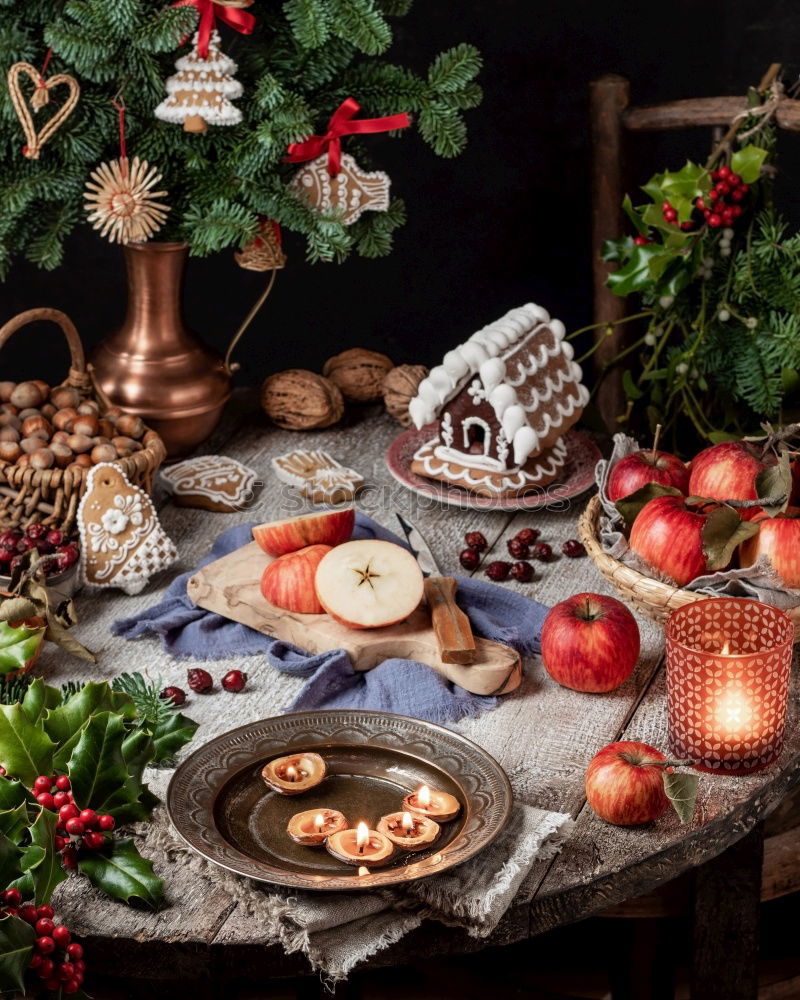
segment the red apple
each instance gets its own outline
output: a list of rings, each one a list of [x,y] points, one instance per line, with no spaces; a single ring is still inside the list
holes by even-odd
[[[684,497],[663,496],[652,499],[645,504],[634,521],[629,540],[630,547],[650,565],[682,586],[708,571],[709,567],[703,543],[703,530],[709,516],[705,509],[688,506]]]
[[[748,567],[757,561],[760,556],[765,556],[787,587],[800,588],[800,507],[788,507],[785,512],[774,517],[770,517],[763,511],[752,520],[759,523],[759,530],[757,534],[746,540],[739,547],[739,559],[741,567]]]
[[[645,485],[653,482],[676,488],[686,495],[689,484],[689,471],[684,463],[677,457],[669,453],[651,449],[638,451],[619,460],[614,466],[609,477],[606,490],[607,495],[612,502],[629,496]]]
[[[315,586],[315,577],[317,569],[322,560],[332,549],[330,545],[313,545],[281,556],[268,565],[264,571],[261,582],[261,591],[264,598],[272,604],[285,610],[296,612],[321,614],[324,610],[317,596]]]
[[[746,442],[729,441],[714,445],[700,452],[690,463],[689,494],[719,501],[734,500],[758,500],[756,477],[767,467]],[[755,507],[741,511],[742,519],[751,520],[762,508]]]
[[[423,575],[415,559],[407,550],[391,542],[375,540],[361,540],[348,542],[331,549],[320,563],[316,573],[316,589],[319,600],[325,611],[338,622],[351,628],[373,628],[387,626],[404,620],[418,607],[423,595]]]
[[[253,528],[253,537],[263,551],[272,556],[278,556],[310,546],[320,544],[330,546],[338,545],[351,538],[355,520],[354,507],[338,510],[327,510],[262,524]]]
[[[582,593],[573,596],[554,606],[547,615],[541,632],[541,654],[544,665],[551,677],[563,686],[582,692],[606,692],[615,689],[629,677],[637,664],[640,647],[639,627],[631,613],[617,598],[589,593]]]
[[[585,778],[585,789],[589,805],[600,818],[615,825],[634,825],[652,822],[664,813],[670,806],[664,787],[663,777],[665,756],[658,750],[644,743],[629,741],[611,743],[596,754],[588,766]]]

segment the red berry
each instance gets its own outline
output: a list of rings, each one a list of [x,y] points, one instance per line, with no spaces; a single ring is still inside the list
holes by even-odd
[[[682,222],[680,227],[682,231],[692,231],[694,223],[691,221]]]
[[[741,182],[740,176],[734,173],[730,173],[727,179],[727,183],[733,188],[738,186]]]
[[[740,187],[731,193],[731,198],[734,203],[738,203],[742,201],[745,196]]]
[[[59,808],[59,819],[65,823],[69,820],[79,816],[79,809],[71,802]]]
[[[60,980],[56,978],[51,978],[46,980],[44,985],[46,989],[55,992],[57,992],[62,989],[62,984]]]
[[[671,222],[675,222],[677,219],[677,212],[673,209],[664,212],[664,217],[666,221]]]
[[[75,976],[75,969],[71,962],[66,961],[61,964],[59,971],[59,978],[63,981],[67,981],[72,980]]]
[[[63,993],[69,995],[77,993],[80,988],[80,982],[76,979],[71,979],[63,984],[61,987]]]
[[[709,209],[705,209],[703,213],[705,219],[708,221],[710,217],[711,213]]]
[[[20,906],[22,902],[22,894],[18,888],[12,887],[4,891],[4,897],[7,904],[16,907]]]
[[[713,227],[719,227],[722,221],[720,215],[712,212],[708,219],[708,224]]]
[[[86,964],[82,957],[81,959],[77,959],[73,962],[79,975],[82,975],[85,971]]]
[[[550,544],[543,542],[536,544],[533,549],[532,557],[545,562],[550,561],[552,557],[552,548]]]
[[[0,776],[6,776],[7,772],[5,768],[1,765],[0,766]]]
[[[35,780],[33,786],[33,791],[35,795],[42,792],[50,792],[52,786],[52,782],[49,776],[40,775]]]
[[[640,246],[651,245],[652,241],[641,235],[639,235],[634,238],[634,244]]]
[[[67,945],[66,952],[70,960],[76,961],[82,959],[83,955],[83,948],[78,942],[72,942]]]
[[[40,962],[36,973],[43,979],[49,979],[53,974],[55,968],[55,964],[52,959],[35,956],[40,958]]]
[[[55,924],[51,918],[44,917],[36,920],[35,929],[38,936],[52,936]]]
[[[479,531],[471,531],[465,534],[465,542],[467,546],[481,552],[488,548],[488,543],[484,535]]]
[[[718,196],[723,197],[730,193],[730,187],[726,182],[722,182],[716,185],[715,192]]]
[[[509,562],[499,561],[493,561],[487,566],[485,571],[487,576],[493,581],[498,582],[503,581],[507,579],[511,568]]]
[[[525,529],[521,529],[514,537],[529,546],[534,544],[540,535],[539,529],[527,528]]]
[[[63,532],[58,529],[51,529],[47,532],[46,539],[51,546],[57,547],[63,544],[64,540]]]
[[[507,542],[507,547],[510,555],[516,560],[523,560],[529,558],[529,546],[518,537],[514,537]]]
[[[743,196],[747,194],[750,190],[749,185],[743,183],[739,185],[737,190],[742,193]]]
[[[736,204],[731,207],[731,211],[735,219],[742,215],[743,210],[741,206]]]
[[[98,818],[97,813],[91,809],[86,809],[81,811],[78,817],[87,829],[91,829],[96,825]]]
[[[62,866],[68,869],[75,869],[77,866],[77,855],[73,845],[69,844],[64,849],[61,856],[62,858]]]
[[[29,538],[35,541],[40,539],[46,536],[48,530],[45,525],[38,523],[34,523],[27,526],[25,534]]]
[[[63,837],[57,834],[54,838],[54,847],[56,852],[59,853],[62,851],[68,842],[68,840]]]
[[[70,835],[81,836],[85,831],[85,827],[81,820],[73,817],[67,820],[65,825],[67,831]]]
[[[664,201],[662,205],[662,211],[665,212],[672,209],[671,203],[668,201]]]
[[[52,937],[45,935],[43,936],[39,936],[36,941],[36,950],[45,955],[52,953],[56,947]]]
[[[705,200],[701,197],[696,198],[694,203],[696,208],[702,211],[705,207]]]
[[[36,797],[37,802],[46,809],[51,810],[55,809],[54,796],[48,792],[41,792]]]
[[[64,925],[57,925],[52,932],[52,936],[57,946],[64,948],[70,943],[71,937],[69,929]]]
[[[45,961],[41,955],[35,953],[31,958],[28,968],[34,971],[39,968],[43,961]]]
[[[97,823],[99,830],[108,832],[113,830],[115,826],[115,820],[110,814],[102,814],[98,816],[98,823]]]
[[[532,566],[527,562],[523,561],[519,561],[514,563],[511,569],[511,574],[518,582],[523,583],[529,582],[533,579],[534,573]]]
[[[5,909],[4,914],[6,916],[11,916],[15,917],[18,916],[18,911],[17,907],[10,906]]]
[[[232,669],[222,677],[221,684],[224,689],[229,692],[236,693],[241,692],[245,687],[248,675],[237,669]]]
[[[83,838],[83,843],[86,848],[90,850],[97,850],[103,847],[105,843],[105,838],[102,833],[93,831],[85,834]]]
[[[723,163],[718,169],[717,174],[720,179],[725,179],[731,176],[731,171],[729,166]]]
[[[44,904],[37,907],[37,918],[47,918],[52,919],[54,916],[54,910],[50,905]]]
[[[581,557],[586,555],[586,551],[584,545],[578,540],[572,539],[564,542],[562,546],[562,553],[568,557],[573,558]]]
[[[180,688],[176,686],[168,686],[161,692],[160,697],[165,700],[169,701],[176,706],[179,706],[184,704],[186,700],[186,693]]]
[[[58,790],[62,792],[69,791],[71,787],[70,778],[66,775],[59,775],[55,781],[55,785]]]
[[[19,914],[20,918],[29,923],[34,924],[38,918],[37,907],[30,903],[23,905],[20,909]]]
[[[60,810],[62,806],[69,804],[71,800],[69,793],[64,791],[57,791],[53,797],[55,810]]]
[[[188,670],[187,675],[187,681],[190,688],[196,693],[208,693],[213,687],[213,680],[210,674],[205,670],[201,668],[193,668]]]
[[[462,567],[469,571],[475,570],[479,564],[480,560],[480,554],[475,548],[467,548],[462,550],[459,556],[459,561]]]

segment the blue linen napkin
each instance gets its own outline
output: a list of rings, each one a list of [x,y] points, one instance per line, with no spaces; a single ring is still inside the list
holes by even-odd
[[[246,523],[231,528],[218,537],[207,557],[194,569],[175,578],[160,603],[132,617],[115,622],[111,632],[130,640],[157,634],[171,655],[211,661],[233,655],[265,654],[271,665],[284,673],[309,679],[287,711],[340,708],[376,710],[404,714],[443,724],[478,715],[498,704],[496,698],[475,695],[452,684],[427,666],[411,660],[389,659],[368,672],[356,672],[343,649],[313,655],[194,605],[186,593],[186,582],[198,569],[252,541],[252,524]],[[470,578],[459,578],[457,601],[466,612],[477,635],[510,645],[523,655],[538,652],[540,632],[548,608],[513,591]],[[355,539],[376,538],[403,544],[399,538],[359,512],[353,535]]]

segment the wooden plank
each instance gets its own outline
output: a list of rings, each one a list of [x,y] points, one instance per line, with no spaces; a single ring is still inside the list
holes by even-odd
[[[653,105],[644,105],[627,108],[623,113],[622,119],[625,129],[635,132],[657,131],[695,127],[727,126],[746,105],[742,95],[735,96],[685,99]],[[779,126],[790,131],[800,131],[800,101],[785,98],[780,104],[776,115]]]

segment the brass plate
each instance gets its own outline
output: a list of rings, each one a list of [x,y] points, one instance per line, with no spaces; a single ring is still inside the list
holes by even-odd
[[[260,881],[309,890],[355,890],[395,884],[433,875],[466,861],[492,841],[506,824],[513,803],[509,780],[498,763],[476,744],[443,727],[398,715],[376,712],[335,710],[289,714],[242,726],[201,746],[178,767],[169,785],[166,803],[171,822],[183,840],[205,858],[229,870]],[[322,807],[342,810],[351,826],[364,819],[373,830],[382,815],[401,809],[402,797],[422,783],[454,795],[463,806],[460,816],[442,826],[441,838],[427,850],[412,854],[399,851],[389,864],[360,877],[356,869],[332,858],[324,848],[309,848],[293,843],[285,832],[289,818],[298,811]],[[303,750],[318,752],[326,761],[329,773],[323,783],[298,796],[282,796],[269,790],[259,773],[270,759]]]

